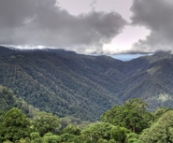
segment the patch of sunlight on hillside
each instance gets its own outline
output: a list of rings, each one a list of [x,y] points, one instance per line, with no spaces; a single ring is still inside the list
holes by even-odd
[[[165,102],[169,100],[173,100],[172,99],[169,95],[165,94],[161,94],[159,95],[157,100],[160,101]]]
[[[159,69],[159,65],[158,67],[154,67],[147,70],[147,73],[151,75],[155,74]]]

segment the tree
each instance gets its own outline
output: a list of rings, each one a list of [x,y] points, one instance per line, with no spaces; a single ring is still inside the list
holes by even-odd
[[[93,142],[93,143],[97,142],[100,138],[102,138],[106,140],[110,140],[111,138],[111,131],[114,126],[108,123],[103,122],[99,122],[97,123],[91,124],[86,128],[81,131],[81,135],[83,136],[84,141]]]
[[[46,133],[43,138],[43,143],[59,143],[59,139],[60,140],[58,136],[56,135],[51,134],[53,133]]]
[[[31,143],[42,143],[42,139],[39,134],[38,132],[32,132],[30,135],[31,139]]]
[[[73,141],[75,137],[75,135],[69,133],[65,133],[61,135],[60,134],[59,140],[60,142],[64,143],[68,143],[71,142],[69,143],[73,142]],[[74,142],[77,143],[79,142]],[[80,141],[81,143],[81,140]]]
[[[39,132],[42,137],[45,133],[56,131],[55,130],[60,127],[60,122],[59,118],[55,115],[50,114],[52,113],[41,112],[39,113],[34,117],[33,122],[33,123],[35,130]]]
[[[29,137],[25,138],[26,139],[22,138],[20,140],[16,140],[15,143],[30,143],[31,142]]]
[[[111,138],[115,140],[116,141],[121,142],[119,143],[124,143],[127,139],[127,135],[131,132],[129,130],[123,127],[117,126],[116,126],[112,128],[111,131]]]
[[[26,114],[23,114],[21,110],[16,108],[12,108],[12,109],[5,113],[0,129],[0,133],[4,141],[5,140],[9,140],[14,142],[15,140],[19,140],[21,138],[29,137],[30,133],[30,124],[28,120],[25,115]]]
[[[166,107],[161,107],[163,108],[159,108],[155,111],[154,116],[154,122],[155,122],[164,114],[168,111],[172,110],[171,109]]]
[[[157,122],[153,124],[150,128],[144,130],[140,136],[140,139],[145,142],[150,143],[156,142],[159,143],[166,143],[171,142],[169,143],[173,142],[173,131],[172,133],[173,129],[173,111],[167,111],[166,113],[161,116]]]
[[[149,126],[149,122],[151,119],[152,118],[152,114],[151,113],[147,112],[145,108],[146,108],[147,104],[139,99],[134,99],[126,101],[123,105],[119,106],[115,106],[111,109],[103,114],[101,118],[102,121],[111,123],[112,124],[116,126],[118,125],[126,128],[131,130],[133,132],[140,133],[141,131]]]
[[[69,124],[68,126],[64,128],[61,132],[61,134],[67,133],[75,135],[79,135],[80,133],[80,129],[73,125],[74,124]]]

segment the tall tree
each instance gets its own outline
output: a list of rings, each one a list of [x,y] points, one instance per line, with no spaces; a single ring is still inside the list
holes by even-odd
[[[111,123],[112,124],[117,126],[118,125],[126,128],[129,129],[134,132],[138,133],[142,131],[143,129],[148,127],[149,125],[149,121],[151,120],[152,116],[152,114],[146,111],[146,108],[147,104],[139,99],[132,99],[134,100],[129,100],[124,103],[124,104],[120,106],[116,106],[104,113],[101,118],[102,121]]]
[[[60,127],[60,122],[59,118],[55,115],[50,114],[52,113],[41,112],[40,113],[36,113],[38,114],[34,117],[34,123],[33,121],[34,127],[38,132],[39,132],[42,137],[45,133],[54,131],[58,128]]]
[[[12,108],[12,109],[5,113],[0,129],[0,133],[2,137],[3,140],[9,140],[14,142],[15,140],[19,140],[21,138],[29,137],[30,135],[30,124],[27,118],[26,118],[25,114],[23,114],[21,110],[16,108]]]
[[[153,142],[162,143],[172,143],[173,141],[173,110],[169,111],[168,111],[160,117],[158,121],[155,123],[149,128],[144,130],[142,134],[140,135],[140,139],[145,142],[150,143],[155,143]]]

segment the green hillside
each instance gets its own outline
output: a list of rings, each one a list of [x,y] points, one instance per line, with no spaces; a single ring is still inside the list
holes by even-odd
[[[128,84],[126,89],[123,93],[119,93],[119,95],[121,94],[123,100],[125,100],[131,98],[140,98],[146,101],[150,106],[149,105],[150,110],[153,110],[158,107],[162,107],[165,106],[173,108],[173,103],[172,105],[173,99],[173,88],[172,90],[173,82],[173,59],[171,54],[165,53],[158,53],[150,57],[145,57],[142,59],[147,60],[148,60],[148,64],[137,69],[137,72],[134,72],[126,81]],[[135,59],[136,61],[139,59]]]
[[[173,57],[171,53],[167,52],[159,52],[151,56],[145,56],[126,62],[119,61],[107,56],[99,56],[83,55],[68,51],[60,50],[31,50],[25,51],[11,50],[4,47],[0,47],[0,84],[9,88],[13,91],[15,95],[34,107],[42,111],[50,112],[61,117],[71,116],[85,120],[95,121],[99,119],[102,113],[114,106],[122,103],[126,100],[134,98],[141,98],[149,104],[148,110],[154,110],[158,107],[166,106],[173,107],[172,100],[173,102],[173,92],[172,88],[173,84],[172,80],[173,74]]]
[[[32,105],[37,108],[43,111],[51,112],[63,117],[67,115],[71,115],[75,117],[79,117],[86,120],[94,120],[99,119],[100,115],[105,111],[110,108],[115,104],[119,103],[114,93],[120,91],[123,87],[123,85],[114,81],[110,78],[102,73],[89,67],[87,71],[85,65],[81,65],[76,63],[77,60],[72,61],[65,64],[59,55],[63,55],[60,50],[60,53],[49,52],[45,51],[38,51],[20,52],[20,51],[13,55],[3,56],[1,57],[0,64],[1,73],[0,76],[0,84],[11,88],[18,97],[22,97],[27,103]],[[72,53],[73,56],[77,56],[80,60],[84,61],[83,59],[88,56],[79,55]],[[67,59],[64,55],[64,61],[69,60],[67,55]],[[73,66],[77,67],[74,71]],[[112,91],[107,90],[110,88]],[[72,54],[70,53],[65,53],[66,54]]]
[[[27,104],[23,99],[19,98],[18,98],[14,95],[13,91],[8,88],[1,85],[0,86],[0,110],[3,111],[7,111],[14,107],[16,107],[22,110],[28,117],[32,117],[35,113],[39,111],[39,110],[30,105]]]

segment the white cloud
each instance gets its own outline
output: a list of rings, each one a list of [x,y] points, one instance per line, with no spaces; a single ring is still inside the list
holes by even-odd
[[[150,31],[145,28],[141,27],[134,27],[130,25],[125,27],[121,34],[120,34],[112,40],[112,42],[108,44],[105,44],[103,47],[103,53],[109,53],[107,54],[116,53],[123,53],[135,51],[134,50],[132,46],[134,43],[140,39],[144,39],[146,35],[149,35]],[[139,51],[138,48],[137,51]]]

